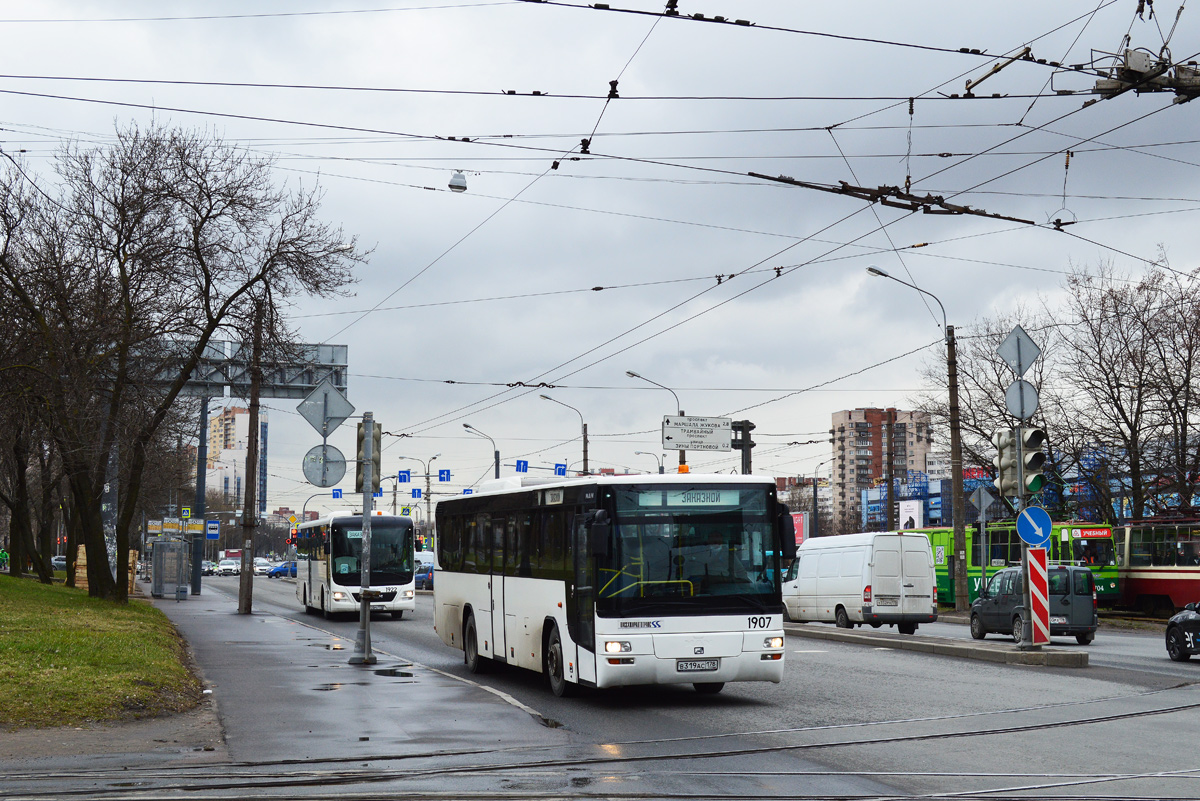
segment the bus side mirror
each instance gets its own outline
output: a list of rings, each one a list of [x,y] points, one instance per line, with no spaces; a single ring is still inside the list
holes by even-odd
[[[797,550],[795,538],[795,525],[789,509],[785,504],[779,504],[778,534],[780,539],[780,555],[785,560],[792,560],[796,558]]]
[[[598,558],[608,557],[612,527],[606,510],[596,510],[590,525],[590,547],[592,556]]]

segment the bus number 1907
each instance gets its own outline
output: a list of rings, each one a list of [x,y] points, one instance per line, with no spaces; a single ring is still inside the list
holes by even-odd
[[[753,629],[765,629],[770,627],[771,617],[763,616],[748,617],[748,628]]]

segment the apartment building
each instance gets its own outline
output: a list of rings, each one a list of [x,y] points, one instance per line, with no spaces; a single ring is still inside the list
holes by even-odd
[[[842,532],[861,530],[863,491],[887,483],[889,461],[893,466],[896,479],[905,479],[910,471],[924,473],[932,446],[929,413],[890,408],[859,408],[836,412],[832,415],[831,442],[833,451],[832,498],[835,527]]]

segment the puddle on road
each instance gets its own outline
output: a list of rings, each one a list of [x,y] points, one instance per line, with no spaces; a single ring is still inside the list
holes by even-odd
[[[381,669],[373,671],[375,675],[391,677],[410,678],[414,677],[414,673],[395,668],[389,668],[387,669]]]
[[[320,691],[336,691],[348,686],[369,686],[370,682],[339,682],[335,683],[330,683],[322,685],[317,685],[313,690]]]
[[[337,651],[345,650],[345,645],[341,643],[327,643],[316,642],[312,643],[308,643],[308,646],[313,647],[325,648],[326,650]]]

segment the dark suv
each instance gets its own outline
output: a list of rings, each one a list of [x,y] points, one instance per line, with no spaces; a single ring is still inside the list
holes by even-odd
[[[1186,661],[1193,655],[1200,654],[1200,604],[1194,603],[1188,603],[1181,612],[1175,615],[1169,620],[1166,631],[1166,648],[1171,659],[1179,662]]]
[[[1096,590],[1093,575],[1089,568],[1078,566],[1050,566],[1048,570],[1049,620],[1051,636],[1074,636],[1079,644],[1086,645],[1093,641],[1098,625]],[[1010,634],[1015,642],[1020,642],[1025,619],[1022,592],[1022,576],[1020,567],[1010,567],[1001,570],[991,577],[987,586],[971,606],[970,629],[973,638],[982,639],[990,632]]]

